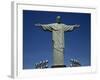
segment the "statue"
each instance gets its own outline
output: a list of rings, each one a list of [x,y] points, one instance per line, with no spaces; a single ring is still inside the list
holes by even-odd
[[[62,17],[58,16],[56,18],[56,23],[46,24],[38,24],[35,26],[41,26],[44,30],[48,30],[48,31],[52,32],[52,37],[53,51],[53,66],[51,67],[66,67],[64,64],[64,34],[65,30],[66,32],[74,30],[74,28],[77,28],[81,25],[74,24],[76,25],[68,25],[61,23],[61,18]]]

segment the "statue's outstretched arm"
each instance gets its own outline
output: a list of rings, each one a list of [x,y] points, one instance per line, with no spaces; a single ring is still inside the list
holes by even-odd
[[[76,24],[74,25],[65,25],[64,27],[64,31],[71,31],[75,28],[79,28],[80,25]]]
[[[35,26],[39,26],[43,28],[45,30],[47,30],[52,31],[52,27],[51,26],[53,25],[49,24],[35,24]]]
[[[78,28],[80,27],[80,25],[76,24],[72,26]]]

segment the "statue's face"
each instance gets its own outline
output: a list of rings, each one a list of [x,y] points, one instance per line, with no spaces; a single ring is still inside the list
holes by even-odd
[[[61,22],[61,17],[59,16],[56,17],[56,22],[60,24]]]

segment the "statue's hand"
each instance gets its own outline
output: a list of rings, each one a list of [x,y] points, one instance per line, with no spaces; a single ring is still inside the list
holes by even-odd
[[[76,27],[80,27],[81,26],[77,24],[73,25]]]
[[[35,24],[35,26],[41,26],[43,24]]]

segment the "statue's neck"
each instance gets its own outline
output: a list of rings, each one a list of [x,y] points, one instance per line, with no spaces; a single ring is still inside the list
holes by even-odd
[[[61,24],[61,22],[57,22],[57,24]]]

